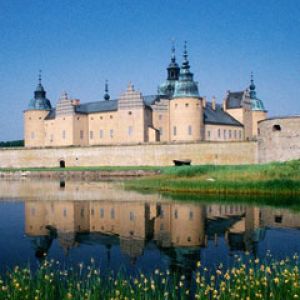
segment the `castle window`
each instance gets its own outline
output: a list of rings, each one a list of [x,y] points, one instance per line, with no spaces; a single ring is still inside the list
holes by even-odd
[[[110,132],[110,137],[113,138],[113,129],[111,129]]]
[[[224,135],[224,139],[226,139],[226,129],[225,128],[223,133]]]
[[[64,129],[62,132],[62,138],[65,139],[66,137],[66,133]]]
[[[277,124],[276,123],[273,127],[273,131],[281,131],[281,126]]]
[[[31,215],[34,216],[35,216],[35,212],[36,212],[35,208],[32,208],[31,211]]]
[[[188,107],[189,105],[189,103],[185,103],[185,107]]]
[[[173,134],[175,137],[177,133],[177,129],[175,125],[173,128]]]
[[[104,209],[102,208],[100,208],[100,218],[103,218],[104,216]]]
[[[242,131],[240,129],[239,134],[239,139],[242,139]]]
[[[232,133],[230,129],[229,132],[229,136],[230,140],[232,136],[231,133]]]
[[[63,216],[66,217],[67,215],[67,209],[65,207],[63,210]]]
[[[101,128],[99,132],[99,136],[102,140],[103,136],[103,130]]]
[[[234,137],[236,140],[237,136],[237,132],[238,131],[234,130]]]
[[[82,207],[81,212],[81,216],[83,219],[84,215],[84,209]]]
[[[91,120],[94,120],[93,116],[92,118],[91,116]]]
[[[83,139],[84,135],[84,131],[82,130],[80,130],[80,139]]]
[[[113,117],[114,116],[110,115],[110,119],[113,119]]]
[[[43,118],[39,117],[39,121],[40,120]]]
[[[100,120],[103,120],[103,118],[104,117],[100,116]]]
[[[52,133],[50,136],[50,142],[53,142],[54,137]]]
[[[134,213],[135,212],[130,212],[129,217],[130,221],[134,221],[134,216],[135,218]]]
[[[132,111],[130,111],[129,110],[128,115],[132,115]]]
[[[80,120],[80,117],[77,117],[77,120]]]
[[[191,238],[192,237],[188,236],[187,241],[190,242],[191,242]]]
[[[192,127],[190,124],[188,127],[188,135],[192,135]]]
[[[94,214],[94,209],[92,207],[91,212],[92,217]]]
[[[164,135],[163,134],[163,128],[161,126],[159,129],[160,136]]]
[[[175,219],[178,219],[178,210],[176,208],[174,215]]]
[[[113,207],[111,210],[111,219],[114,219],[115,217],[115,211]]]
[[[90,131],[90,139],[93,139],[94,136],[93,131]]]
[[[159,118],[159,120],[162,120],[162,115],[160,113]]]
[[[33,132],[31,132],[31,139],[34,139],[35,137],[35,133]]]
[[[177,102],[175,105],[175,108],[179,107],[178,106]]]
[[[221,138],[221,129],[218,129],[218,138]]]
[[[258,127],[257,132],[259,136],[260,134],[260,129]]]
[[[128,136],[132,136],[133,131],[133,127],[131,126],[129,126],[128,129]]]
[[[29,117],[29,120],[31,120],[31,117]]]
[[[190,210],[189,215],[189,220],[192,220],[194,215],[192,210],[191,212]]]
[[[210,131],[207,131],[207,137],[210,138]]]

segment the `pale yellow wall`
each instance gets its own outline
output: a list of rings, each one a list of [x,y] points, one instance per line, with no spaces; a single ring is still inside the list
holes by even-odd
[[[240,141],[244,140],[244,128],[242,127],[235,126],[215,125],[209,124],[205,124],[205,140],[208,141]]]
[[[161,100],[157,102],[152,106],[153,110],[153,114],[152,118],[153,122],[153,127],[160,131],[159,140],[162,142],[166,142],[170,141],[170,115],[169,110],[170,100],[165,99],[161,99]]]
[[[35,147],[44,146],[45,140],[45,134],[44,121],[45,117],[49,114],[49,111],[45,110],[28,110],[24,112],[24,133],[25,147]]]
[[[201,132],[204,126],[203,123],[203,109],[201,101],[197,98],[175,98],[170,101],[170,141],[198,141],[202,139]],[[191,128],[191,130],[188,129]]]
[[[252,135],[255,139],[257,137],[258,133],[258,122],[267,118],[267,112],[263,111],[252,111]]]
[[[158,144],[131,145],[96,147],[77,147],[41,149],[0,149],[0,168],[45,167],[55,167],[59,166],[59,160],[64,159],[67,166],[137,166],[154,165],[158,166],[169,165],[173,165],[173,160],[187,159],[191,159],[193,164],[246,164],[257,163],[257,142],[203,142],[197,143],[193,142],[178,143],[162,145]]]
[[[224,108],[226,109],[224,111],[230,115],[235,119],[241,123],[242,124],[244,124],[244,108],[240,108],[228,109]]]
[[[118,112],[113,111],[113,112],[94,113],[87,116],[89,126],[89,130],[86,134],[88,138],[88,144],[93,145],[109,144],[113,144],[118,143],[118,127],[119,117]]]
[[[55,120],[45,120],[45,129],[46,133],[45,146],[65,146],[74,145],[74,115],[69,114],[71,115],[61,115],[55,118]]]
[[[89,128],[88,115],[79,114],[75,114],[73,120],[74,126],[73,124],[74,131],[73,133],[74,145],[79,145],[81,146],[88,145],[89,141],[89,135],[88,137]]]

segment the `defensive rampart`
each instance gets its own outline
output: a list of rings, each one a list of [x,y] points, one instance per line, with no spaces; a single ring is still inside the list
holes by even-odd
[[[162,166],[173,165],[173,160],[179,160],[190,159],[194,165],[203,164],[252,164],[257,163],[257,142],[200,142],[198,143],[155,144],[111,146],[68,147],[63,148],[17,149],[6,149],[0,150],[0,168],[50,167],[59,167],[60,165],[71,166]]]

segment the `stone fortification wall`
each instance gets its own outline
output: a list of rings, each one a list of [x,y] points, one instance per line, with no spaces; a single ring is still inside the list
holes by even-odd
[[[275,161],[286,161],[296,159],[300,159],[300,116],[288,116],[286,117],[272,118],[259,122],[258,129],[259,133],[258,138],[258,159],[260,163]]]
[[[0,150],[0,168],[48,167],[59,167],[60,161],[64,161],[66,167],[71,166],[145,166],[149,165],[156,166],[160,166],[173,165],[173,160],[191,159],[193,165],[202,164],[252,164],[257,162],[257,146],[256,142],[201,142],[203,143],[150,144],[135,145],[109,146],[51,148],[29,149],[6,149]]]

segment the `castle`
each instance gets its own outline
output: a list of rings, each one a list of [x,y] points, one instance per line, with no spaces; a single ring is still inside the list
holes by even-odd
[[[82,103],[77,99],[70,99],[66,92],[61,96],[55,108],[53,108],[39,77],[39,82],[32,99],[24,113],[25,147],[31,148],[38,147],[78,146],[135,144],[148,143],[198,142],[203,141],[218,141],[222,142],[255,140],[258,133],[258,122],[265,119],[267,114],[262,101],[256,95],[255,85],[252,75],[250,87],[244,91],[234,92],[228,91],[222,104],[217,104],[215,98],[208,102],[205,97],[200,96],[197,83],[194,79],[190,69],[187,50],[185,43],[181,68],[176,61],[175,50],[173,45],[171,60],[167,68],[167,80],[159,86],[157,94],[148,96],[144,96],[130,84],[125,92],[117,100],[111,100],[108,91],[108,85],[106,81],[104,99],[96,102]]]

